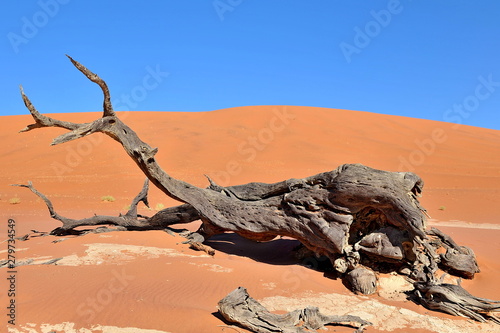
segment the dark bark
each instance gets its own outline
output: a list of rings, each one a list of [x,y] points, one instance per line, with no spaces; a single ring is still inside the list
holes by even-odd
[[[206,250],[202,243],[213,235],[229,231],[255,241],[269,241],[279,235],[296,238],[316,255],[328,257],[339,274],[347,274],[351,285],[360,292],[373,292],[376,288],[376,276],[371,270],[386,272],[393,271],[410,271],[409,278],[429,286],[436,285],[436,272],[440,266],[452,273],[471,279],[478,270],[473,251],[458,245],[448,236],[436,229],[426,232],[426,212],[420,205],[418,199],[424,184],[421,178],[410,172],[392,172],[373,169],[359,164],[344,164],[333,170],[302,179],[290,179],[273,184],[255,183],[226,187],[219,186],[209,179],[210,187],[201,188],[171,177],[158,164],[154,158],[159,149],[151,147],[140,139],[136,133],[119,119],[112,110],[107,86],[99,77],[71,58],[74,65],[90,79],[101,87],[105,98],[103,117],[90,123],[80,124],[61,121],[41,115],[35,108],[21,89],[22,98],[36,122],[22,130],[24,132],[43,127],[62,127],[70,131],[53,139],[52,145],[64,143],[98,132],[104,133],[121,144],[125,150],[152,183],[167,195],[185,204],[163,210],[152,217],[137,216],[137,204],[142,201],[147,203],[147,182],[141,192],[134,200],[130,210],[126,215],[117,217],[97,216],[80,220],[74,220],[58,215],[47,198],[35,190],[31,184],[25,185],[46,202],[52,217],[62,222],[63,226],[57,229],[59,233],[70,232],[77,226],[111,224],[128,228],[159,229],[178,223],[186,223],[199,219],[203,222],[197,233],[189,237],[194,247]],[[445,255],[438,255],[441,249],[447,250]]]

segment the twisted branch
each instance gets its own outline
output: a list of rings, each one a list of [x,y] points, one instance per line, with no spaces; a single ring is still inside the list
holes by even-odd
[[[113,109],[111,102],[110,93],[106,83],[96,74],[92,72],[80,63],[71,58],[69,55],[66,55],[77,69],[81,71],[88,79],[95,83],[99,85],[103,92],[104,97],[103,106],[103,117],[112,116],[116,115]]]
[[[271,313],[263,306],[249,295],[246,289],[242,287],[238,287],[221,300],[219,302],[219,311],[226,320],[233,323],[237,323],[243,327],[258,333],[289,332],[316,332],[317,329],[321,329],[328,324],[333,324],[349,326],[353,326],[357,328],[355,332],[359,333],[363,331],[366,326],[373,324],[358,317],[350,315],[340,316],[329,316],[321,314],[317,307],[309,307],[280,315]]]
[[[50,234],[57,235],[62,235],[72,233],[73,229],[80,226],[114,225],[130,228],[142,228],[147,227],[148,229],[155,226],[151,226],[147,218],[143,218],[137,214],[137,204],[142,201],[147,204],[147,199],[148,181],[145,181],[143,188],[139,194],[134,198],[131,204],[131,207],[125,215],[115,216],[95,215],[91,217],[82,219],[73,219],[62,216],[56,212],[52,203],[46,196],[35,188],[30,181],[27,185],[21,184],[13,184],[12,186],[27,188],[44,201],[50,213],[51,217],[63,223],[63,225],[53,230]]]

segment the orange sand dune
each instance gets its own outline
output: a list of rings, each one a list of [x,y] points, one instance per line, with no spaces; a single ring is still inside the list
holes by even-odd
[[[360,163],[379,169],[415,172],[426,181],[422,203],[432,217],[431,224],[439,226],[457,241],[474,249],[482,270],[473,281],[463,281],[467,289],[478,296],[500,299],[500,288],[497,282],[500,228],[500,131],[439,122],[353,111],[319,108],[283,106],[256,106],[197,113],[149,112],[123,112],[118,115],[150,145],[160,149],[156,159],[170,175],[199,186],[208,186],[204,173],[222,185],[234,185],[254,181],[273,182],[291,178],[301,178],[332,169],[343,163]],[[344,310],[360,302],[369,302],[373,313],[388,313],[387,318],[368,331],[418,332],[447,331],[438,325],[458,325],[454,330],[494,332],[496,327],[481,325],[443,314],[429,313],[437,322],[418,326],[427,310],[412,303],[383,296],[360,297],[351,295],[340,282],[324,277],[322,273],[295,264],[288,252],[296,242],[284,239],[258,245],[227,234],[212,243],[217,250],[214,259],[193,251],[181,243],[182,239],[159,231],[144,232],[118,232],[72,238],[54,244],[55,236],[38,238],[16,243],[18,260],[35,259],[34,264],[18,267],[17,301],[18,307],[16,332],[28,332],[30,327],[36,331],[80,332],[83,327],[96,332],[181,332],[233,332],[215,314],[217,301],[239,285],[247,287],[251,295],[275,310],[283,310],[306,299],[334,312],[343,310],[331,308],[332,304],[346,302],[341,296],[350,296]],[[115,215],[123,211],[141,188],[144,176],[118,143],[100,134],[57,146],[49,146],[52,139],[66,131],[58,128],[39,129],[26,133],[16,133],[32,121],[29,115],[2,117],[0,127],[2,172],[0,176],[1,240],[6,238],[8,218],[15,219],[17,235],[22,235],[32,229],[51,231],[59,223],[51,219],[43,202],[26,189],[8,186],[32,181],[36,188],[50,198],[59,214],[78,219],[95,213]],[[151,210],[144,208],[140,213],[151,216],[155,210],[177,204],[157,190],[150,189]],[[51,115],[59,119],[87,123],[99,117],[99,113]],[[46,260],[64,257],[57,265],[40,265]],[[114,196],[115,202],[103,202],[101,196]],[[7,245],[1,242],[0,252],[5,258]],[[335,327],[336,332],[349,332],[353,329]],[[8,302],[2,289],[2,305]],[[16,197],[20,203],[9,204]],[[186,227],[196,229],[195,223]]]

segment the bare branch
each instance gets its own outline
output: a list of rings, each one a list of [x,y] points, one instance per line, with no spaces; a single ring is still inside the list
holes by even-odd
[[[105,129],[109,122],[111,118],[115,117],[107,117],[105,118],[101,118],[96,120],[92,122],[79,125],[77,124],[76,128],[69,132],[61,135],[55,138],[51,144],[51,145],[55,145],[67,142],[78,139],[97,132],[102,132],[106,133]]]
[[[112,225],[140,228],[146,226],[150,227],[145,219],[138,219],[136,214],[134,217],[132,214],[124,216],[114,217],[116,216],[95,215],[91,217],[77,220],[68,218],[61,215],[56,212],[51,201],[43,194],[34,188],[34,187],[30,181],[27,185],[17,184],[11,185],[27,188],[43,200],[48,207],[51,217],[63,223],[63,226],[55,229],[50,233],[60,235],[71,233],[74,228],[81,226]]]
[[[362,332],[365,327],[373,324],[356,316],[347,315],[345,316],[327,316],[320,313],[318,307],[309,307],[284,314],[274,314],[270,312],[263,306],[249,295],[246,289],[242,287],[238,287],[219,302],[219,312],[228,322],[237,323],[243,327],[255,332],[261,333],[284,332],[316,332],[317,329],[321,329],[328,324],[337,324],[357,327],[356,332]]]
[[[97,75],[89,70],[79,62],[73,59],[68,55],[66,55],[77,69],[85,75],[88,79],[97,84],[101,87],[104,96],[103,107],[103,117],[111,116],[115,116],[111,102],[110,93],[106,83]]]
[[[132,229],[154,230],[163,229],[173,224],[188,223],[199,219],[200,217],[194,209],[188,205],[167,208],[150,217],[141,216],[137,214],[137,205],[141,202],[148,206],[147,194],[149,187],[149,180],[146,179],[142,189],[138,195],[133,199],[129,210],[125,215],[115,216],[96,215],[86,218],[77,220],[65,217],[56,212],[51,201],[42,193],[37,190],[30,181],[27,185],[21,184],[13,184],[12,186],[24,187],[29,189],[44,201],[50,213],[51,217],[63,223],[63,225],[53,230],[52,234],[62,235],[71,233],[74,228],[83,226],[112,225],[120,226]]]
[[[62,121],[45,116],[39,113],[25,94],[22,85],[20,85],[20,91],[25,105],[30,112],[36,123],[29,125],[19,132],[26,132],[37,128],[48,127],[59,127],[64,128],[69,130],[73,130],[83,125],[64,121]]]
[[[142,189],[140,193],[133,199],[129,210],[126,214],[126,216],[133,217],[137,217],[137,206],[139,202],[144,202],[145,206],[149,208],[148,197],[147,198],[149,187],[149,179],[146,178]]]
[[[47,206],[48,209],[51,217],[64,223],[69,220],[69,221],[73,221],[66,218],[56,213],[56,211],[54,210],[52,202],[43,194],[36,190],[33,185],[31,181],[29,181],[27,185],[21,184],[13,184],[10,186],[15,186],[27,188],[31,190],[32,192],[43,200]]]

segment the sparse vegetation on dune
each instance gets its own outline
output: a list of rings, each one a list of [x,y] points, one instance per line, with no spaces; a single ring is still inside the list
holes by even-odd
[[[110,195],[106,195],[101,197],[101,201],[108,202],[114,202],[115,200],[116,199],[112,196]]]
[[[14,197],[10,199],[9,198],[9,203],[14,205],[15,204],[19,204],[21,203],[21,199],[18,197]]]

